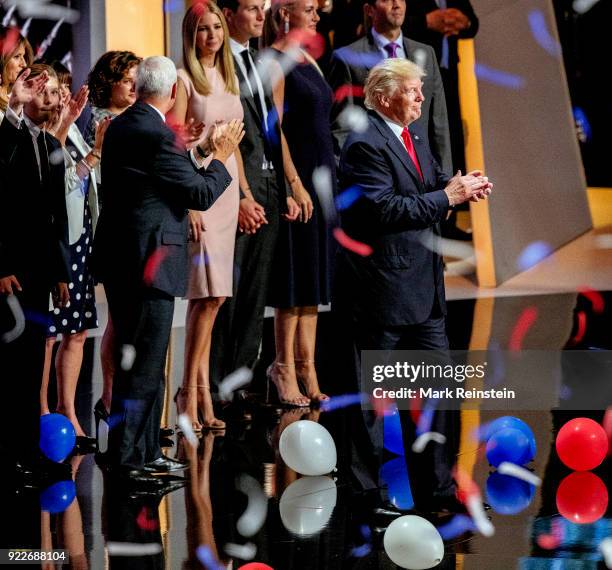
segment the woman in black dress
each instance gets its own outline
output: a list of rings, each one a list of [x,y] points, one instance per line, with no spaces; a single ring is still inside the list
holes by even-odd
[[[319,403],[329,398],[320,391],[315,365],[315,351],[318,305],[330,303],[330,244],[328,228],[313,185],[313,174],[317,169],[326,168],[333,187],[336,180],[332,138],[330,127],[330,113],[333,94],[314,58],[299,46],[314,39],[318,17],[316,0],[279,1],[274,3],[266,17],[266,39],[277,57],[279,70],[276,77],[272,74],[274,100],[286,139],[283,151],[284,170],[295,200],[303,211],[299,222],[281,221],[268,304],[275,307],[275,332],[276,358],[268,370],[268,377],[276,385],[281,403],[301,407]],[[306,397],[299,390],[298,381],[304,390]]]

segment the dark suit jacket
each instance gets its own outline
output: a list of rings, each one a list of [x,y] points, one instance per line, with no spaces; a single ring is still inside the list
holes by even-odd
[[[362,134],[350,134],[342,151],[340,162],[341,179],[345,186],[358,185],[363,192],[362,196],[341,214],[341,226],[350,237],[370,245],[373,249],[372,256],[362,257],[345,249],[340,253],[338,267],[339,301],[362,320],[384,326],[417,325],[429,317],[436,297],[443,312],[445,307],[442,258],[423,243],[437,240],[437,224],[444,219],[449,207],[447,196],[443,190],[449,179],[440,169],[418,129],[411,127],[415,148],[424,177],[422,182],[403,144],[378,114],[370,110],[368,130]]]
[[[264,131],[262,119],[259,115],[255,101],[242,73],[240,66],[236,62],[235,67],[237,76],[239,80],[241,102],[244,110],[244,116],[245,134],[240,144],[240,149],[246,175],[251,185],[256,185],[261,177],[264,152],[269,160],[273,163],[279,190],[279,205],[281,212],[286,210],[286,198],[292,194],[285,181],[280,138],[280,122],[274,119],[276,115],[276,109],[272,100],[268,94],[263,94],[268,111],[268,125],[271,133],[267,136]],[[253,60],[257,65],[257,52],[251,48],[250,52]]]
[[[428,13],[439,8],[435,0],[406,0],[406,17],[403,27],[403,33],[412,39],[433,47],[439,62],[441,56],[443,35],[427,28],[426,17]],[[458,35],[449,37],[449,70],[456,73],[458,60],[457,45],[458,39],[474,38],[477,33],[479,25],[478,19],[469,0],[447,0],[447,8],[457,8],[470,19],[470,26]]]
[[[439,69],[432,48],[404,37],[404,49],[408,59],[415,61],[415,52],[422,49],[426,55],[423,92],[425,99],[422,108],[422,116],[415,124],[421,131],[430,145],[434,156],[445,172],[450,173],[452,169],[452,162],[447,112],[444,91]],[[333,51],[328,80],[334,91],[343,85],[363,87],[368,73],[383,57],[371,34],[366,36],[347,46]],[[363,97],[354,97],[350,95],[334,103],[332,110],[332,133],[340,150],[350,132],[339,124],[338,117],[347,106],[354,104],[363,107]]]
[[[20,280],[29,279],[48,286],[69,281],[70,270],[67,215],[65,201],[64,166],[60,142],[49,134],[45,136],[47,156],[41,156],[44,165],[49,157],[50,174],[45,184],[41,183],[33,142],[25,122],[21,122],[19,130],[5,117],[0,126],[0,277],[14,275]],[[54,151],[59,153],[60,161],[53,160]]]
[[[187,209],[207,210],[231,183],[231,178],[222,162],[213,160],[207,170],[196,170],[186,151],[175,144],[175,135],[153,108],[139,101],[112,121],[105,136],[103,150],[102,173],[105,189],[105,199],[97,229],[94,252],[94,266],[97,277],[103,282],[110,279],[122,281],[131,286],[147,285],[174,296],[185,295],[188,275],[188,257],[187,246],[188,232]]]

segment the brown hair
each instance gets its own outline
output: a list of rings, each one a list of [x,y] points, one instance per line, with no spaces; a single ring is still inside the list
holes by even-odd
[[[122,80],[131,68],[139,64],[143,60],[130,51],[109,51],[102,55],[95,64],[88,75],[87,83],[89,88],[89,100],[92,105],[101,108],[107,108],[110,106],[112,89],[113,85]]]
[[[0,85],[5,86],[9,91],[8,79],[6,75],[6,64],[14,55],[19,48],[23,46],[25,50],[25,61],[27,67],[31,66],[34,58],[32,48],[28,40],[20,34],[18,29],[14,27],[6,27],[0,26]],[[8,104],[8,99],[5,99],[0,93],[0,109],[5,110]]]
[[[68,85],[69,90],[72,90],[72,76],[70,71],[65,65],[58,61],[53,61],[50,66],[53,68],[57,75],[60,86],[64,83]]]
[[[224,80],[227,92],[237,95],[239,90],[235,74],[234,61],[229,42],[230,36],[225,18],[216,3],[210,0],[202,0],[193,4],[185,14],[182,25],[183,47],[183,64],[194,85],[197,92],[202,95],[207,96],[212,92],[197,54],[196,39],[199,22],[206,11],[216,15],[220,20],[224,34],[223,44],[221,48],[221,55],[217,54],[215,58],[215,66],[220,73]]]

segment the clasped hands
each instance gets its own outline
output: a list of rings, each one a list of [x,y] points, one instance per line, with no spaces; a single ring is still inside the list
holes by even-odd
[[[486,199],[491,193],[493,187],[493,183],[489,181],[488,177],[484,176],[480,170],[474,170],[464,175],[459,170],[455,176],[450,179],[444,190],[448,196],[449,204],[452,207],[467,201],[477,202],[482,199]]]
[[[459,10],[455,8],[447,8],[445,9],[437,9],[426,14],[427,27],[432,30],[436,31],[446,36],[458,35],[462,31],[470,26],[470,20]]]

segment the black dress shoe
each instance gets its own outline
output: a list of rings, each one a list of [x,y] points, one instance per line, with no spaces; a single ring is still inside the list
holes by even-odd
[[[175,430],[169,427],[161,427],[160,430],[159,435],[160,439],[172,437],[175,433]]]
[[[167,494],[185,487],[188,481],[181,477],[180,479],[164,481],[162,486],[155,488],[148,488],[146,487],[130,489],[127,495],[131,498],[143,498],[141,497],[161,498]],[[158,477],[155,479],[162,479]]]
[[[385,501],[373,507],[372,514],[375,518],[380,519],[394,519],[406,515],[411,514],[415,514],[418,512],[413,509],[401,509],[397,507],[388,501]]]
[[[152,489],[161,489],[164,485],[164,481],[148,472],[143,469],[128,469],[119,467],[111,470],[110,473],[111,478],[116,479],[118,483],[130,489],[134,487],[138,487]]]
[[[167,438],[160,438],[159,443],[160,447],[163,448],[169,448],[174,446],[174,442],[175,441],[170,438],[166,437]]]
[[[72,475],[72,469],[70,463],[58,463],[51,461],[42,455],[27,462],[16,462],[14,473],[18,481],[31,487],[44,487],[53,482],[64,480],[71,479]]]
[[[97,452],[97,442],[96,438],[85,436],[77,436],[74,448],[71,455],[84,455]]]
[[[186,469],[190,466],[186,463],[183,463],[179,461],[163,455],[162,456],[144,465],[144,470],[149,473],[166,473]]]

